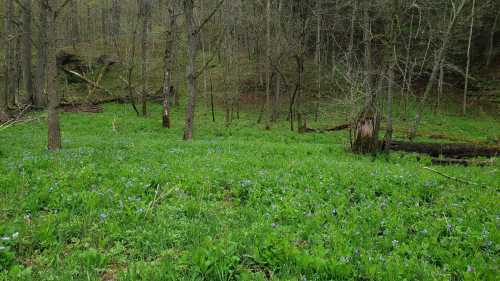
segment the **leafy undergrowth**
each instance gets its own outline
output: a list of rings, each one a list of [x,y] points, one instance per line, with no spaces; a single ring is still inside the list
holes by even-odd
[[[255,126],[253,116],[245,116],[228,129],[201,116],[195,142],[180,141],[182,122],[180,117],[174,120],[175,130],[160,129],[160,118],[138,118],[124,105],[108,105],[104,114],[64,114],[62,120],[64,150],[56,153],[46,153],[46,127],[43,121],[19,125],[1,132],[0,161],[0,280],[298,280],[496,280],[500,250],[499,175],[498,164],[488,167],[432,167],[443,173],[475,183],[465,184],[442,177],[422,167],[431,165],[429,158],[407,154],[394,154],[375,157],[353,155],[345,150],[347,139],[345,133],[300,135],[288,131],[284,122],[269,132]],[[471,138],[486,138],[480,128],[498,126],[482,119],[440,118],[441,124],[459,124],[472,132]],[[160,116],[160,107],[154,107],[154,116]],[[440,124],[423,124],[429,130]]]

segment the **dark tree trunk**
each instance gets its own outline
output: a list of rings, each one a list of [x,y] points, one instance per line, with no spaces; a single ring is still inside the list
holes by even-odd
[[[13,0],[6,0],[6,6],[5,27],[7,40],[6,47],[6,60],[5,83],[5,94],[7,102],[7,107],[15,107],[15,97],[18,79],[15,58],[16,54],[15,50],[15,46],[16,42],[14,34],[15,33],[13,21],[15,11],[14,9]]]
[[[142,46],[141,51],[141,76],[143,85],[141,93],[142,116],[147,116],[147,106],[148,84],[149,67],[148,62],[148,38],[150,26],[149,22],[151,17],[151,4],[150,0],[142,0],[141,12],[142,24],[142,35],[141,42]]]
[[[47,39],[48,17],[47,11],[43,5],[43,1],[39,1],[39,18],[38,41],[37,57],[36,70],[36,89],[34,97],[34,106],[37,108],[43,108],[46,104],[46,95],[47,69],[47,57],[48,45],[49,43]]]
[[[378,138],[380,127],[380,120],[375,101],[376,96],[376,92],[373,88],[372,52],[371,25],[369,14],[370,6],[370,2],[365,0],[363,11],[363,25],[364,33],[363,35],[365,47],[364,62],[365,66],[365,91],[366,98],[364,106],[355,123],[354,130],[354,136],[352,144],[352,151],[358,153],[373,153],[378,151],[380,147]]]
[[[47,41],[49,42],[48,54],[47,79],[48,105],[48,149],[52,151],[61,149],[61,136],[59,114],[59,96],[56,87],[57,68],[56,55],[56,14],[51,10],[55,8],[54,0],[43,0],[46,2],[45,9],[52,9],[46,12],[48,16],[47,24],[48,23]]]
[[[32,4],[31,0],[23,0],[23,33],[22,44],[23,56],[22,54],[23,62],[23,84],[25,93],[25,97],[26,103],[33,104],[34,100],[33,82],[32,75],[32,27],[31,23],[32,17]]]

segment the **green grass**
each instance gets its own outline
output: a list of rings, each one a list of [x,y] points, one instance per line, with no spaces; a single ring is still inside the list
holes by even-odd
[[[500,236],[498,231],[500,216],[498,208],[500,176],[498,164],[488,167],[432,167],[442,172],[477,184],[465,184],[444,178],[422,168],[431,165],[429,158],[397,153],[375,157],[354,155],[346,151],[346,133],[300,135],[288,131],[284,121],[268,132],[255,125],[254,115],[245,115],[228,129],[199,115],[195,141],[183,143],[181,110],[174,110],[174,130],[160,129],[160,106],[153,106],[152,118],[137,118],[127,105],[108,105],[104,114],[62,114],[63,150],[54,154],[46,151],[46,126],[44,120],[19,125],[0,132],[0,267],[0,280],[321,280],[495,280],[499,272]],[[500,126],[491,117],[471,118],[443,116],[425,119],[423,131],[444,130],[448,133],[480,141],[495,138]]]

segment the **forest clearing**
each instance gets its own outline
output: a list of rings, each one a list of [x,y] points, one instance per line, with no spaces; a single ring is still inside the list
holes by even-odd
[[[498,280],[500,268],[500,161],[500,2],[493,0],[410,1],[326,0],[114,0],[92,1],[70,0],[3,0],[1,4],[0,145],[0,281],[91,280],[101,281],[228,280]]]

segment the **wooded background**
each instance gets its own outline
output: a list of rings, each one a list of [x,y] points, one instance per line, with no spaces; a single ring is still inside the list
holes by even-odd
[[[500,39],[500,0],[391,0],[364,0],[346,1],[324,0],[225,0],[110,0],[90,1],[68,0],[2,0],[2,83],[0,102],[0,118],[7,119],[14,111],[29,105],[35,109],[49,107],[49,119],[56,140],[58,134],[58,109],[62,103],[74,101],[77,97],[92,101],[113,97],[126,97],[140,115],[148,116],[147,99],[163,95],[163,125],[170,127],[169,107],[185,99],[187,105],[184,139],[192,139],[197,97],[214,115],[214,106],[224,108],[227,123],[237,116],[241,107],[255,105],[259,113],[258,123],[271,124],[282,117],[288,119],[292,130],[305,126],[305,118],[319,120],[332,104],[345,107],[347,118],[361,129],[371,119],[370,129],[378,131],[382,115],[387,123],[386,139],[392,137],[392,111],[404,112],[415,121],[409,133],[410,140],[416,132],[425,106],[439,110],[448,99],[461,100],[463,115],[481,92],[487,100],[492,78],[497,74]],[[75,79],[81,86],[74,86]]]

